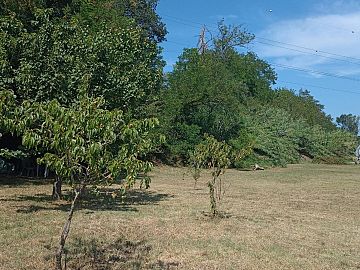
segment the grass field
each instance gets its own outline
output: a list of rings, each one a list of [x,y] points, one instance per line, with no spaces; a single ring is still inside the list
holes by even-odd
[[[152,185],[148,191],[134,190],[124,204],[119,201],[98,203],[92,200],[83,201],[80,209],[75,213],[68,241],[70,251],[76,252],[76,239],[80,239],[89,245],[98,248],[98,260],[104,257],[107,250],[117,254],[116,269],[289,269],[360,269],[360,165],[337,166],[304,164],[262,171],[241,172],[229,169],[224,176],[226,193],[220,207],[227,214],[226,218],[211,219],[203,214],[210,207],[206,184],[207,176],[200,178],[196,190],[190,174],[183,168],[157,167],[152,173]],[[0,182],[0,270],[41,269],[52,269],[52,255],[65,219],[69,205],[68,201],[54,202],[50,199],[51,183],[32,180],[3,178]],[[83,269],[113,269],[99,266],[93,268],[79,255],[69,259],[68,269],[78,261],[78,265],[83,264]],[[97,239],[97,243],[88,241]]]

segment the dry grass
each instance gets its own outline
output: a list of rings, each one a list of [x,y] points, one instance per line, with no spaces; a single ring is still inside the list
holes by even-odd
[[[111,243],[120,237],[127,243],[142,243],[145,253],[136,255],[136,259],[144,262],[143,267],[160,269],[360,269],[360,166],[333,166],[304,164],[291,166],[284,168],[253,172],[243,172],[228,170],[223,178],[227,184],[226,194],[220,208],[230,216],[226,218],[212,220],[201,214],[209,208],[209,200],[206,185],[206,175],[200,178],[196,189],[186,169],[165,167],[155,168],[151,189],[145,192],[134,192],[125,205],[120,202],[98,204],[92,201],[82,202],[82,209],[75,213],[69,240],[70,244],[77,238],[88,240],[94,238],[105,244]],[[48,199],[52,187],[47,183],[27,181],[19,179],[14,184],[14,179],[3,179],[0,183],[0,270],[41,269],[52,269],[52,261],[45,259],[57,244],[59,234],[67,213],[68,202],[64,201],[55,203]],[[141,268],[141,266],[123,264],[121,269]]]

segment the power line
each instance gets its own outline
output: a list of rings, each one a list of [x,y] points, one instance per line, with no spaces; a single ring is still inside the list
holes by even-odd
[[[255,38],[259,39],[276,43],[281,44],[288,45],[297,48],[303,49],[314,52],[319,53],[321,53],[336,56],[348,59],[357,60],[355,61],[360,61],[360,59],[358,58],[333,53],[324,51],[323,50],[319,50],[307,47],[297,45],[283,42],[269,39],[261,37],[257,37]]]
[[[333,60],[342,62],[349,63],[353,64],[360,65],[360,62],[349,61],[349,60],[333,57],[320,54],[316,53],[309,52],[296,49],[283,46],[255,40],[254,42],[265,45],[270,46],[276,47],[292,51],[298,52],[304,54],[311,55],[319,57]],[[189,47],[189,44],[181,43],[182,42],[169,41],[169,40],[165,42],[167,42],[183,46]]]
[[[300,72],[316,74],[325,76],[330,77],[336,78],[349,80],[353,81],[360,82],[360,79],[349,77],[337,74],[321,71],[320,70],[308,69],[295,66],[287,65],[283,64],[275,63],[268,62],[270,65],[282,68],[296,71]],[[168,42],[184,46],[188,46],[187,44],[178,42],[170,41],[166,41]]]
[[[329,59],[337,61],[339,61],[353,64],[360,65],[360,62],[349,61],[349,60],[333,57],[320,54],[316,53],[308,52],[297,49],[287,47],[283,46],[260,41],[255,40],[254,42],[265,45],[284,49],[293,51],[315,56]]]
[[[268,62],[270,65],[286,69],[293,70],[301,72],[316,74],[325,76],[330,77],[343,79],[360,82],[360,79],[349,77],[337,74],[321,71],[320,70],[308,69],[303,68],[294,66],[281,64]],[[168,42],[184,46],[188,46],[187,44],[183,43],[176,42],[172,41],[166,41]]]
[[[184,43],[172,41],[167,40],[166,42],[175,44],[183,46],[187,46],[188,48],[189,45]]]
[[[308,84],[299,83],[288,81],[277,80],[277,84],[280,83],[292,84],[302,86],[308,87],[312,87],[326,90],[338,92],[342,92],[347,93],[356,94],[360,95],[360,89],[359,92],[351,91],[347,90],[343,90],[331,88],[316,85]]]
[[[191,27],[198,29],[198,26],[194,26],[194,24],[198,24],[199,23],[193,23],[193,24],[185,23],[188,21],[184,20],[176,19],[166,15],[162,15],[162,17],[167,17],[167,19],[176,23]]]
[[[197,22],[186,19],[181,18],[174,16],[166,15],[164,14],[159,16],[163,17],[167,17],[169,19],[174,21],[185,22],[193,24],[193,25],[190,26],[197,25],[203,26],[205,24],[203,23]],[[211,25],[215,25],[217,26],[216,24],[212,23],[211,24]]]
[[[360,82],[360,79],[349,77],[337,74],[326,72],[318,70],[302,68],[300,67],[282,64],[268,62],[270,65],[286,69],[297,71],[301,72],[308,73],[316,74],[325,76],[330,77],[336,78],[349,80],[353,81]],[[188,46],[187,44],[183,43],[176,42],[172,41],[166,41],[168,42],[184,46]]]
[[[337,74],[330,73],[317,70],[301,68],[299,67],[281,64],[273,63],[269,62],[270,65],[279,67],[283,68],[297,71],[302,72],[316,74],[331,77],[343,79],[360,82],[360,79],[358,79],[341,75]]]
[[[179,52],[183,49],[175,50],[166,50],[168,49],[164,50],[163,49],[162,53],[181,53]]]
[[[292,47],[301,49],[309,51],[313,53],[320,53],[329,55],[357,61],[358,61],[360,65],[360,59],[358,58],[334,53],[325,51],[303,46],[301,46],[294,44],[283,42],[262,37],[256,37],[256,39],[258,39],[262,40],[279,44],[287,45]],[[177,23],[183,24],[188,26],[198,28],[193,25],[205,25],[202,23],[193,21],[186,19],[181,18],[164,14],[163,13],[162,17],[166,17],[173,21]],[[321,56],[322,57],[330,58],[331,57]],[[211,23],[211,25],[215,25],[217,24]],[[215,28],[208,28],[211,29],[215,30]],[[340,59],[336,58],[340,61],[342,61]],[[319,56],[321,55],[315,54]],[[189,23],[191,24],[186,24]],[[356,62],[351,62],[354,63]]]
[[[273,40],[261,37],[257,37],[256,39],[265,40],[263,41],[255,40],[255,42],[260,43],[266,45],[277,47],[302,53],[316,56],[334,60],[339,61],[360,65],[360,60],[356,58],[328,52],[311,48]],[[294,66],[272,63],[268,63],[274,66],[286,69],[302,72],[316,74],[336,78],[344,79],[359,82],[360,80],[355,78],[345,76],[317,70],[309,69]],[[169,18],[177,23],[184,24],[183,21],[186,21],[190,23],[203,26],[203,24],[201,23],[188,20],[185,20],[181,18],[167,15],[162,15]],[[168,42],[184,46],[189,46],[186,44],[172,41],[168,41]],[[286,46],[276,45],[281,44],[285,45],[294,47],[295,48],[284,47]],[[350,61],[345,59],[348,59],[359,61],[359,62]],[[195,27],[192,24],[191,27]],[[185,24],[186,25],[190,26],[189,24]],[[275,42],[276,44],[271,44]],[[300,49],[293,49],[298,48]],[[336,56],[338,57],[331,57]],[[198,29],[198,27],[195,28]],[[342,59],[341,58],[346,58]]]

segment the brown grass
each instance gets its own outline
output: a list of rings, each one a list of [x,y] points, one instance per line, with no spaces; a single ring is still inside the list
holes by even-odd
[[[226,214],[227,218],[210,219],[203,214],[209,207],[209,198],[206,185],[207,175],[201,177],[195,190],[193,180],[186,169],[165,167],[157,167],[152,174],[153,178],[151,189],[147,191],[134,191],[124,204],[119,201],[98,203],[92,200],[82,201],[82,208],[75,213],[69,239],[70,250],[77,237],[86,241],[95,238],[105,246],[120,238],[133,248],[137,246],[130,243],[141,243],[142,247],[135,257],[141,264],[121,264],[119,269],[218,269],[360,269],[360,166],[332,166],[306,164],[290,166],[286,168],[252,172],[227,171],[223,178],[226,183],[226,193],[220,209]],[[47,183],[30,181],[22,179],[1,179],[0,184],[0,269],[8,270],[33,269],[52,269],[52,260],[45,258],[51,256],[67,214],[69,203],[64,201],[54,203],[50,199],[51,186]],[[140,255],[142,249],[147,252]]]

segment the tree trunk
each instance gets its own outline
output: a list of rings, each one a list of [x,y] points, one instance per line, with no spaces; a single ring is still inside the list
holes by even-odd
[[[49,176],[49,172],[48,167],[49,166],[45,165],[44,176],[44,178],[47,178]]]
[[[53,185],[52,197],[54,200],[58,200],[61,199],[62,195],[62,178],[57,175],[55,175],[55,179]]]
[[[208,182],[209,190],[210,199],[211,213],[213,217],[215,217],[217,213],[216,204],[215,192],[215,188],[216,180],[214,176],[212,180]]]
[[[75,207],[76,202],[81,192],[82,188],[78,189],[80,190],[75,190],[75,196],[72,202],[71,206],[66,223],[65,224],[61,235],[58,249],[55,256],[56,270],[62,270],[62,257],[66,240],[70,230],[70,227]]]

